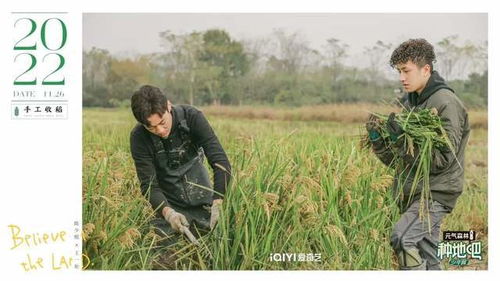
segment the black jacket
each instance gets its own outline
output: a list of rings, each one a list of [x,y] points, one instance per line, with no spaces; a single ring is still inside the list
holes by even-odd
[[[200,147],[202,147],[209,163],[213,170],[214,180],[214,190],[224,195],[230,179],[231,167],[228,158],[218,139],[209,123],[201,111],[192,106],[186,105],[179,105],[175,107],[184,111],[185,118],[190,131],[189,135],[193,143]],[[153,208],[161,212],[163,207],[172,205],[167,198],[166,187],[162,185],[157,176],[159,167],[157,165],[155,159],[155,148],[149,132],[143,125],[137,124],[130,134],[130,145],[131,153],[135,163],[136,170],[140,183],[142,193],[146,196],[149,188],[149,200]],[[174,113],[173,115],[172,126],[170,136],[176,135],[178,119],[177,121]],[[213,199],[217,199],[221,197],[215,193]]]

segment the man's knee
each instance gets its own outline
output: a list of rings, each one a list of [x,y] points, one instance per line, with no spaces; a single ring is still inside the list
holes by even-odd
[[[174,230],[170,227],[170,224],[163,219],[161,218],[155,218],[150,221],[150,224],[158,238],[157,243],[159,246],[166,247],[176,243],[178,236]]]
[[[390,244],[393,249],[393,250],[398,251],[401,247],[402,233],[396,229],[394,229],[391,234],[390,240]]]
[[[407,239],[408,233],[409,232],[404,230],[399,227],[395,227],[392,232],[391,235],[390,240],[390,244],[393,249],[398,252],[405,248],[407,248],[416,247],[416,243],[411,239]]]

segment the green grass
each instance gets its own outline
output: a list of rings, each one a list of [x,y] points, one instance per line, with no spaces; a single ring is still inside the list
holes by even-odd
[[[231,161],[233,169],[233,181],[226,195],[220,220],[215,230],[199,240],[202,245],[197,248],[183,239],[172,247],[176,254],[175,269],[332,269],[395,269],[396,265],[388,240],[392,226],[399,216],[390,193],[391,173],[373,154],[360,148],[360,138],[364,133],[361,124],[344,124],[333,122],[251,120],[208,116]],[[152,249],[157,239],[146,222],[152,215],[152,210],[140,193],[133,163],[129,151],[129,134],[135,123],[132,114],[127,110],[84,109],[84,165],[83,220],[88,229],[83,251],[91,260],[90,269],[150,269],[158,253]],[[473,130],[466,158],[466,186],[454,212],[446,218],[442,229],[457,230],[479,229],[481,240],[487,242],[487,148],[487,131],[483,129]],[[321,262],[271,262],[268,257],[273,253],[321,254]],[[478,266],[484,268],[485,262]]]

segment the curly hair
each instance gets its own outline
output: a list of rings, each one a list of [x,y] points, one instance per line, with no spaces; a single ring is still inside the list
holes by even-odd
[[[429,42],[424,39],[409,39],[398,46],[393,52],[390,59],[390,63],[391,67],[395,67],[401,63],[405,63],[411,61],[420,67],[422,67],[429,63],[432,72],[433,68],[433,64],[436,58],[433,46]]]
[[[139,88],[139,90],[135,91],[131,98],[131,105],[132,111],[134,116],[138,122],[145,125],[149,125],[149,121],[147,120],[151,115],[156,114],[163,115],[167,109],[167,98],[165,94],[158,88],[153,86],[148,85],[144,85]]]

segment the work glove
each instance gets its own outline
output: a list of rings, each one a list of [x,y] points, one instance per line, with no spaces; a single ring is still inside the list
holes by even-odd
[[[394,112],[389,115],[386,125],[388,132],[389,132],[391,141],[396,142],[398,139],[403,133],[404,132],[400,125],[395,121],[395,114]]]
[[[221,199],[214,199],[211,208],[210,227],[211,231],[214,228],[219,218],[220,212],[220,207],[222,204],[223,200]]]
[[[370,114],[368,121],[369,122],[366,122],[365,126],[369,136],[370,141],[374,142],[375,141],[379,139],[381,137],[379,129],[379,118],[373,114]]]
[[[184,226],[189,228],[189,224],[185,216],[171,208],[168,208],[166,212],[164,212],[164,216],[165,220],[169,223],[174,231],[181,233],[181,228]]]

